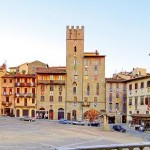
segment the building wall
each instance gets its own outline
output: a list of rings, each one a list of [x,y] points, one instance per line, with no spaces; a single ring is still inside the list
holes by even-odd
[[[131,114],[150,114],[150,109],[148,109],[148,106],[150,106],[150,84],[148,88],[147,84],[148,80],[150,83],[150,77],[147,78],[141,78],[133,80],[127,82],[127,119],[128,121],[132,120]],[[144,87],[142,89],[141,86],[142,81],[144,83]],[[138,85],[137,89],[135,88],[135,84],[139,84]],[[132,89],[129,89],[129,86],[132,85]],[[148,100],[148,104],[146,104],[147,98]]]
[[[83,119],[84,115],[85,112],[90,110],[93,109],[98,111],[106,109],[105,108],[105,58],[104,56],[100,56],[97,52],[95,53],[89,53],[88,55],[84,55],[84,27],[79,28],[78,25],[76,28],[72,27],[71,28],[67,27],[66,32],[66,68],[67,72],[66,87],[66,117],[67,119],[69,114],[71,115],[71,119],[74,119],[73,111],[76,111],[76,119],[81,118]],[[99,92],[100,93],[96,94],[96,87],[98,83],[99,85]],[[88,73],[89,74],[85,75],[85,69],[87,69]],[[97,68],[97,74],[93,74],[95,73],[95,67]],[[84,61],[88,61],[88,65],[84,63],[86,62]],[[94,97],[98,98],[96,99],[98,100],[94,101]],[[93,63],[97,61],[96,65]]]
[[[115,82],[107,82],[106,80],[106,107],[108,116],[113,117],[114,115],[115,119],[115,123],[121,123],[125,121],[126,120],[123,120],[122,116],[126,116],[126,105],[127,107],[126,102],[126,83],[118,83],[117,81]],[[117,102],[119,107],[117,110],[116,106],[116,104]]]
[[[72,25],[71,30],[68,26],[66,30],[66,69],[67,73],[66,88],[66,118],[68,113],[71,114],[72,114],[72,110],[75,109],[77,110],[77,115],[78,117],[82,117],[83,112],[81,108],[81,104],[83,100],[83,63],[84,45],[84,27],[78,28],[80,27],[76,27],[76,30]],[[76,89],[76,94],[73,94],[73,87],[77,88]],[[75,106],[74,104],[74,99],[75,95],[77,98]]]
[[[50,80],[50,75],[52,75],[53,74],[42,74],[42,73],[37,75],[37,110],[39,114],[40,112],[40,111],[44,113],[48,113],[48,118],[51,119],[57,120],[58,118],[58,109],[62,109],[61,108],[65,111],[65,96],[66,92],[65,85],[65,75],[58,74],[60,75],[54,75],[53,76],[53,80]],[[53,118],[50,118],[50,110],[53,110]],[[53,96],[53,101],[50,101],[50,96]],[[59,96],[62,96],[62,101],[59,101]],[[62,77],[62,80],[59,80],[59,77],[61,75]],[[41,99],[41,96],[44,96],[44,100]],[[50,86],[53,86],[53,90],[51,90]],[[60,91],[60,87],[61,85],[62,89]],[[40,110],[44,109],[44,111],[42,111]],[[44,80],[41,80],[42,79]]]

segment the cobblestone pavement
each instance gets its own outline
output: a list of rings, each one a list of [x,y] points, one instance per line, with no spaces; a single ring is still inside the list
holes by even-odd
[[[130,143],[146,142],[150,140],[145,139],[141,136],[135,136],[128,133],[122,133],[111,130],[109,131],[103,131],[101,127],[78,126],[76,125],[66,125],[60,124],[56,121],[42,120],[36,120],[35,122],[21,121],[17,118],[5,117],[0,117],[0,150],[47,150],[53,150],[56,148],[74,148],[80,146],[88,146],[96,145],[105,144]]]

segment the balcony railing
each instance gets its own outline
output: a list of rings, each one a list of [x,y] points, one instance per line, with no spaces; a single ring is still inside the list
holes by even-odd
[[[32,83],[26,83],[16,82],[15,85],[17,87],[28,87],[33,86],[34,88],[35,84],[36,83],[30,82]]]
[[[15,93],[15,96],[18,97],[30,97],[35,98],[36,94],[34,93]]]
[[[12,102],[11,101],[7,102],[6,101],[2,101],[2,105],[5,106],[11,106],[12,104]]]
[[[85,107],[89,107],[90,106],[90,102],[83,102],[82,101],[81,106]]]
[[[47,84],[54,85],[52,84],[61,85],[65,85],[65,80],[38,80],[37,83],[40,84]]]

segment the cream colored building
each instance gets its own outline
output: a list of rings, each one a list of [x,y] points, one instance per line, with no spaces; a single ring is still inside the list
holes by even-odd
[[[142,124],[142,122],[149,122],[150,124],[150,75],[145,75],[147,76],[132,78],[134,79],[127,80],[127,122],[132,121],[137,124]]]
[[[66,32],[66,69],[67,73],[66,84],[66,118],[69,119],[84,119],[89,118],[90,112],[93,110],[100,115],[100,111],[105,109],[106,108],[105,103],[105,57],[104,55],[100,55],[98,51],[92,52],[84,52],[84,29],[83,25],[82,27],[77,26],[76,28],[72,25],[70,29],[67,25]]]
[[[127,98],[126,85],[126,81],[127,80],[116,77],[112,77],[114,78],[106,78],[106,107],[108,118],[108,122],[111,123],[126,123],[126,113],[127,109],[126,106]]]

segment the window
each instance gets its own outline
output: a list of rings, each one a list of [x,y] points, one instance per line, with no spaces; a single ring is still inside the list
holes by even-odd
[[[89,61],[86,59],[84,62],[85,66],[88,66],[89,65]]]
[[[75,45],[74,50],[75,54],[77,51],[77,47]]]
[[[138,97],[135,97],[135,106],[139,105],[138,104]]]
[[[4,79],[4,83],[6,83],[6,79]]]
[[[146,111],[146,114],[149,114],[149,111]]]
[[[73,94],[76,94],[76,87],[73,87]]]
[[[62,85],[59,85],[59,89],[57,90],[62,91]]]
[[[45,101],[45,97],[43,96],[41,96],[41,102],[44,102]]]
[[[98,67],[96,66],[94,66],[94,75],[98,75]]]
[[[132,84],[129,85],[129,90],[132,90]]]
[[[132,98],[129,98],[129,105],[132,105]]]
[[[144,96],[140,97],[140,105],[144,105],[144,97],[142,97]]]
[[[139,111],[137,111],[137,114],[139,114]]]
[[[109,101],[111,104],[112,100],[112,93],[109,93]]]
[[[139,88],[144,88],[144,82],[141,82],[141,87]]]
[[[96,86],[96,94],[98,97],[99,93],[99,83],[97,83]]]
[[[24,102],[24,106],[27,106],[27,99],[25,97]]]
[[[44,76],[41,76],[41,80],[44,80]]]
[[[132,114],[132,111],[129,111],[129,114]]]
[[[62,80],[62,75],[59,75],[59,80]]]
[[[9,102],[9,97],[6,97],[6,102]]]
[[[53,75],[50,75],[50,80],[53,80]]]
[[[19,98],[17,98],[17,103],[19,103]]]
[[[62,96],[59,96],[58,98],[58,102],[62,102]]]
[[[135,83],[135,89],[138,89],[138,83]]]
[[[147,81],[147,87],[150,87],[150,81]]]
[[[53,102],[53,96],[50,96],[50,102]]]
[[[54,86],[52,85],[50,85],[50,91],[54,91]]]
[[[12,83],[12,79],[10,79],[10,83]]]
[[[112,103],[109,103],[109,112],[112,112]]]
[[[26,81],[23,82],[27,83],[27,78],[23,79]]]
[[[9,89],[9,93],[11,96],[12,92],[12,88]]]
[[[33,97],[32,99],[32,104],[36,103],[35,102],[35,99]]]
[[[85,68],[84,75],[87,76],[88,74],[88,72],[87,68]]]
[[[126,113],[126,103],[123,103],[123,113]]]
[[[87,87],[87,95],[90,95],[90,84],[88,82]]]
[[[94,60],[94,65],[97,66],[98,64],[98,60]]]

